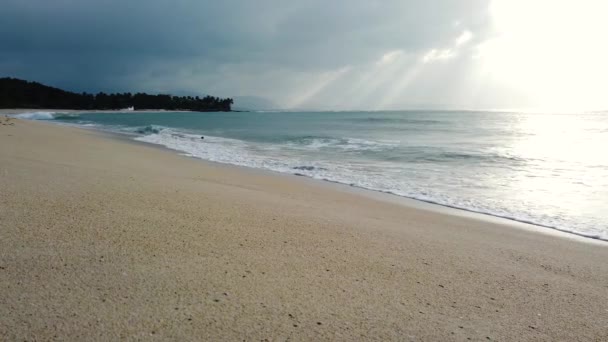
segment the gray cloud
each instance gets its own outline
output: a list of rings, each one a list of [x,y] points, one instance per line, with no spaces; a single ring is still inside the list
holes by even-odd
[[[0,14],[0,74],[36,80],[78,91],[119,91],[134,90],[188,93],[211,93],[223,96],[261,95],[287,107],[384,108],[413,105],[455,105],[455,89],[467,82],[471,52],[465,47],[455,49],[454,40],[466,30],[472,32],[473,41],[481,41],[490,33],[487,0],[383,0],[292,1],[272,0],[251,1],[139,0],[124,1],[112,0],[4,0]],[[432,49],[455,50],[449,60],[439,62],[432,68],[422,68],[420,59]],[[394,60],[381,67],[377,66],[382,57],[397,50]]]

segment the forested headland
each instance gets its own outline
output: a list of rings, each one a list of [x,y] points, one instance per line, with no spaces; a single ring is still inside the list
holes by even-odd
[[[71,92],[37,83],[14,78],[0,78],[0,108],[62,109],[89,110],[118,110],[132,107],[136,110],[158,109],[169,110],[182,110],[206,112],[213,111],[231,111],[233,100],[229,98],[220,98],[212,96],[199,97],[185,96],[175,96],[167,94],[125,93],[116,93],[108,94],[101,92],[95,94]]]

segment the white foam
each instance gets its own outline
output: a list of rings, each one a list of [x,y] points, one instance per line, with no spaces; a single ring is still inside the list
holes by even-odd
[[[349,152],[354,151],[380,151],[393,149],[399,146],[399,141],[376,141],[354,138],[310,138],[295,142],[293,141],[284,145],[292,149],[313,151],[317,151],[325,149],[329,149],[340,150]]]
[[[11,116],[17,118],[19,119],[30,120],[51,120],[55,119],[55,112],[44,112],[40,111],[42,112],[35,112],[27,113],[15,114]]]

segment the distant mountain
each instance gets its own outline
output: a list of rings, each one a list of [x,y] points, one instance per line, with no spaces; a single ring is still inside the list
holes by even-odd
[[[205,112],[214,111],[231,111],[231,107],[234,101],[230,98],[221,98],[210,96],[201,97],[195,96],[174,96],[167,94],[159,94],[151,95],[144,93],[122,93],[108,94],[101,92],[97,94],[75,93],[33,82],[12,78],[0,78],[0,108],[25,108],[58,109],[101,110],[118,110],[132,107],[136,110],[151,109],[178,110],[185,110]]]

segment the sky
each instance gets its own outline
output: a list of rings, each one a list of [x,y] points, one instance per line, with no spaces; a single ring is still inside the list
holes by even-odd
[[[493,109],[584,110],[607,109],[608,47],[605,41],[608,36],[608,1],[601,0],[274,0],[3,0],[0,15],[0,75],[28,79],[74,91],[107,92],[139,91],[197,95],[207,94],[235,98],[240,101],[278,109],[357,110],[414,109]]]

